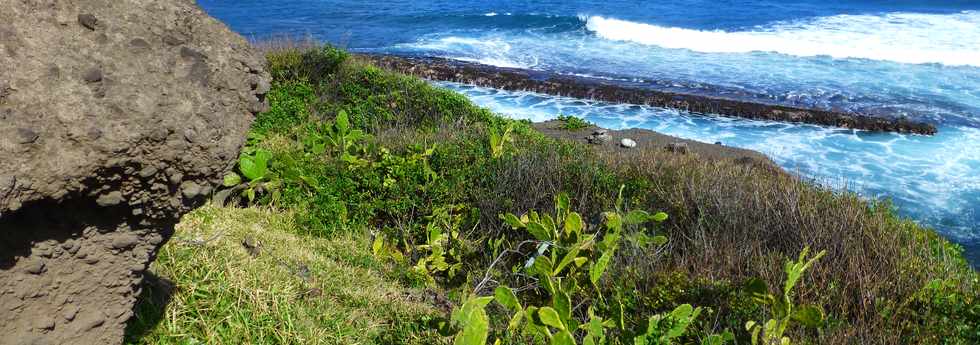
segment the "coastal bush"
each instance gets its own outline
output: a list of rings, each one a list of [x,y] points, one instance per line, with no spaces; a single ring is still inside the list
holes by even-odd
[[[441,322],[444,330],[465,331],[465,320],[478,320],[467,334],[480,333],[485,318],[488,336],[514,343],[544,342],[547,337],[507,329],[517,310],[513,303],[469,298],[492,293],[509,285],[525,311],[530,305],[555,310],[557,319],[531,321],[555,335],[575,323],[573,341],[616,344],[633,343],[638,335],[663,331],[675,323],[687,325],[677,343],[701,343],[730,331],[738,343],[751,343],[746,321],[779,319],[771,306],[755,303],[753,286],[779,286],[785,282],[785,263],[807,247],[827,253],[801,276],[786,304],[818,306],[826,314],[820,329],[789,327],[783,335],[801,343],[881,343],[972,344],[978,337],[978,276],[964,261],[959,248],[913,222],[896,216],[888,203],[864,200],[853,194],[828,190],[783,172],[768,162],[717,160],[656,150],[611,152],[546,137],[524,122],[505,119],[472,104],[463,96],[417,79],[379,69],[358,58],[329,47],[271,50],[268,61],[276,79],[269,96],[270,110],[258,116],[244,154],[256,160],[258,149],[269,153],[265,173],[278,179],[277,194],[258,188],[250,209],[284,216],[294,244],[342,239],[371,253],[370,266],[350,274],[379,276],[396,294],[426,286],[424,303],[451,316],[446,320],[428,322],[398,321],[406,325],[391,339],[376,338],[356,342],[399,343]],[[528,214],[553,207],[556,200],[579,213],[583,229],[602,228],[608,210],[645,210],[670,214],[653,233],[626,230],[595,283],[587,271],[603,257],[598,244],[573,256],[553,278],[576,282],[574,290],[560,283],[545,287],[541,274],[523,269],[531,255],[552,261],[552,275],[583,237],[541,237],[540,231],[501,224],[499,214]],[[198,331],[189,323],[156,330],[155,339]],[[191,279],[159,267],[160,276],[178,279],[178,285],[193,284]],[[392,325],[386,316],[368,313],[375,324]],[[577,303],[566,319],[564,296]],[[238,164],[239,185],[250,179]],[[214,267],[215,261],[194,261],[202,267]],[[541,243],[553,243],[540,255],[536,255]],[[540,214],[535,224],[551,229]],[[565,213],[549,223],[568,221]],[[449,339],[421,338],[435,344]],[[177,304],[179,310],[201,305]],[[662,315],[651,327],[651,315]],[[595,231],[597,244],[606,238]],[[566,279],[574,268],[576,279]],[[182,261],[167,261],[171,268]]]
[[[581,118],[570,115],[563,115],[559,114],[557,118],[558,121],[562,122],[561,128],[567,130],[578,130],[587,128],[595,125]]]

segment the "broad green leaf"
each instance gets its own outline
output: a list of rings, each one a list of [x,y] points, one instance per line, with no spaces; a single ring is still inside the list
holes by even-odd
[[[622,228],[622,218],[619,213],[611,212],[606,212],[604,213],[606,220],[606,225],[608,229],[613,230],[618,230]]]
[[[558,217],[562,217],[568,213],[570,209],[570,201],[568,195],[565,193],[559,193],[556,197],[556,214]]]
[[[674,309],[671,313],[670,316],[676,320],[689,318],[694,309],[690,304],[682,304]]]
[[[702,345],[722,345],[726,343],[734,341],[735,338],[732,332],[727,331],[721,334],[712,334],[707,337],[702,341]]]
[[[506,222],[510,227],[516,229],[520,229],[525,227],[524,223],[520,222],[522,221],[514,215],[510,213],[506,213],[508,214],[502,215],[499,217]]]
[[[550,259],[546,256],[537,256],[532,266],[532,270],[533,272],[547,276],[551,276],[553,271],[553,265]]]
[[[238,185],[242,183],[241,177],[237,174],[233,172],[230,172],[224,176],[223,181],[223,185],[226,187],[233,187]]]
[[[552,239],[550,235],[550,231],[546,230],[546,228],[541,224],[537,222],[531,222],[527,224],[527,229],[530,234],[536,239],[540,241],[549,241]]]
[[[566,330],[562,330],[552,336],[550,344],[553,345],[576,345],[573,337],[570,332]]]
[[[518,328],[526,313],[526,311],[524,310],[519,310],[514,314],[509,322],[508,327],[509,330],[512,331],[516,330]]]
[[[589,269],[590,276],[590,280],[593,284],[597,284],[608,265],[612,257],[612,251],[605,251],[602,255]]]
[[[559,263],[555,270],[553,274],[556,276],[560,274],[565,267],[572,263],[575,258],[577,258],[580,249],[578,245],[574,246],[564,257]]]
[[[564,231],[566,235],[570,235],[573,233],[580,233],[583,229],[583,221],[580,214],[574,212],[570,212],[566,217],[564,225]]]
[[[813,328],[817,328],[822,325],[824,318],[824,311],[817,306],[807,305],[801,307],[794,312],[793,318],[805,326]]]
[[[342,134],[346,134],[349,130],[350,126],[348,115],[346,111],[342,110],[338,114],[335,121],[335,126]]]
[[[594,315],[592,315],[588,324],[585,325],[587,332],[583,345],[599,345],[605,343],[605,338],[604,329],[601,318]],[[591,307],[590,312],[591,314]]]
[[[683,304],[670,313],[674,322],[667,334],[667,338],[677,338],[684,334],[689,326],[698,316],[702,310],[701,308],[694,308],[689,304]]]
[[[375,256],[379,256],[383,247],[384,242],[383,237],[379,234],[377,235],[376,235],[372,245],[372,251]]]
[[[538,310],[538,316],[543,324],[551,327],[563,330],[566,329],[564,325],[561,321],[560,317],[557,311],[550,307],[543,307]]]
[[[549,215],[545,214],[541,219],[541,222],[540,222],[544,229],[546,229],[548,234],[549,234],[549,238],[556,240],[558,239],[557,235],[557,231],[556,224],[553,218]]]
[[[559,291],[551,296],[553,300],[552,302],[563,324],[569,324],[569,320],[571,317],[571,308],[572,310],[571,300],[568,294],[563,291]],[[576,327],[569,327],[569,329],[573,329]]]
[[[488,336],[489,326],[489,319],[483,307],[485,304],[481,306],[481,302],[474,299],[465,304],[476,303],[468,308],[464,305],[465,314],[461,318],[463,330],[455,337],[454,345],[485,345]]]
[[[242,155],[239,159],[239,169],[247,179],[252,180],[258,179],[260,176],[260,172],[253,157],[246,155]]]
[[[629,212],[626,216],[625,223],[632,225],[641,224],[647,221],[650,217],[649,213],[641,210],[635,210]]]
[[[668,214],[667,214],[663,212],[659,212],[655,214],[650,218],[656,222],[662,222],[668,219]]]
[[[495,288],[495,295],[496,301],[505,307],[511,310],[517,311],[523,309],[516,295],[511,288],[502,285]]]
[[[661,246],[667,243],[668,242],[668,238],[664,236],[655,236],[651,238],[651,243],[655,244],[653,245]]]

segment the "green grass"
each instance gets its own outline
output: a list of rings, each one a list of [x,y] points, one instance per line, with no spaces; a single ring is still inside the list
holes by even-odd
[[[705,309],[680,342],[697,344],[706,335],[731,330],[742,344],[748,342],[744,321],[770,319],[770,310],[752,302],[743,285],[755,277],[774,287],[784,280],[783,263],[806,246],[828,254],[800,280],[795,303],[819,305],[829,317],[820,330],[793,328],[787,334],[800,342],[825,344],[882,343],[970,344],[980,342],[980,282],[956,246],[911,221],[897,217],[889,204],[822,189],[766,165],[727,160],[715,161],[655,150],[627,154],[593,150],[583,145],[546,138],[525,123],[507,120],[472,104],[462,95],[432,86],[418,79],[384,71],[331,47],[271,49],[268,63],[276,80],[269,96],[271,109],[257,117],[247,149],[265,149],[273,154],[269,169],[275,180],[270,190],[261,191],[251,208],[206,207],[186,218],[151,270],[162,279],[174,282],[174,299],[162,310],[151,288],[130,331],[132,341],[151,343],[186,343],[192,338],[212,343],[435,343],[441,341],[426,324],[446,313],[414,298],[424,286],[439,304],[460,305],[470,293],[492,294],[497,284],[530,287],[520,295],[528,303],[540,302],[548,296],[520,268],[532,248],[517,246],[531,236],[503,225],[497,215],[551,210],[557,194],[568,193],[571,205],[590,224],[602,223],[602,212],[614,209],[621,185],[626,208],[668,213],[671,217],[656,230],[670,240],[655,250],[624,246],[598,285],[603,296],[615,296],[624,303],[626,329],[609,335],[611,344],[626,344],[645,327],[647,318],[688,303]],[[463,262],[460,273],[450,277],[445,271],[421,275],[412,266],[431,253],[425,249],[433,213],[449,208],[461,238],[453,262]],[[351,127],[371,135],[343,149],[317,146],[335,132],[340,111],[349,113]],[[251,231],[265,243],[288,244],[254,260],[245,255],[239,241]],[[608,306],[581,293],[570,296],[578,306],[609,313]],[[313,283],[297,277],[286,268],[303,261],[318,278]],[[490,146],[490,135],[514,128],[497,156]],[[222,247],[188,245],[187,238],[208,238],[221,233]],[[383,255],[373,257],[369,232],[384,237]],[[325,292],[315,304],[297,296],[313,286]],[[484,275],[493,280],[480,291],[472,291]],[[491,267],[497,256],[504,249],[516,251]],[[491,320],[506,318],[500,309],[489,308]],[[504,342],[521,343],[528,339],[508,339]]]
[[[138,317],[130,327],[130,334],[143,336],[133,342],[152,344],[325,344],[431,343],[422,325],[435,314],[435,308],[423,302],[423,291],[404,287],[384,273],[383,266],[371,254],[369,236],[349,234],[328,238],[314,238],[295,234],[297,227],[289,214],[257,208],[226,208],[206,206],[186,216],[151,268],[155,275],[169,281],[150,284],[144,295],[164,294],[162,285],[169,284],[175,289],[163,315],[152,315],[158,308],[145,299]],[[241,243],[249,237],[260,245],[259,253],[254,258]]]

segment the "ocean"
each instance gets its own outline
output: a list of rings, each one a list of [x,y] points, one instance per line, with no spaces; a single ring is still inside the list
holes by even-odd
[[[544,121],[561,114],[576,115],[609,128],[645,128],[684,138],[752,149],[765,153],[786,170],[833,188],[845,188],[873,198],[890,198],[900,213],[932,228],[963,247],[974,266],[980,264],[980,1],[896,1],[688,0],[664,2],[611,0],[601,1],[400,1],[370,2],[344,0],[198,0],[204,9],[238,32],[253,39],[283,36],[310,36],[354,51],[438,57],[650,85],[665,90],[789,105],[860,112],[889,117],[904,117],[935,124],[940,132],[934,136],[876,133],[805,125],[735,119],[642,106],[613,104],[441,82],[435,84],[459,91],[481,105],[508,117]]]

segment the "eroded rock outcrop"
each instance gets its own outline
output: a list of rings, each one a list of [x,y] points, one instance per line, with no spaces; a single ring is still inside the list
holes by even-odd
[[[146,267],[169,234],[180,215],[204,201],[225,172],[231,168],[255,113],[263,110],[270,80],[261,61],[245,40],[199,9],[193,0],[0,0],[0,336],[0,344],[120,344]]]

